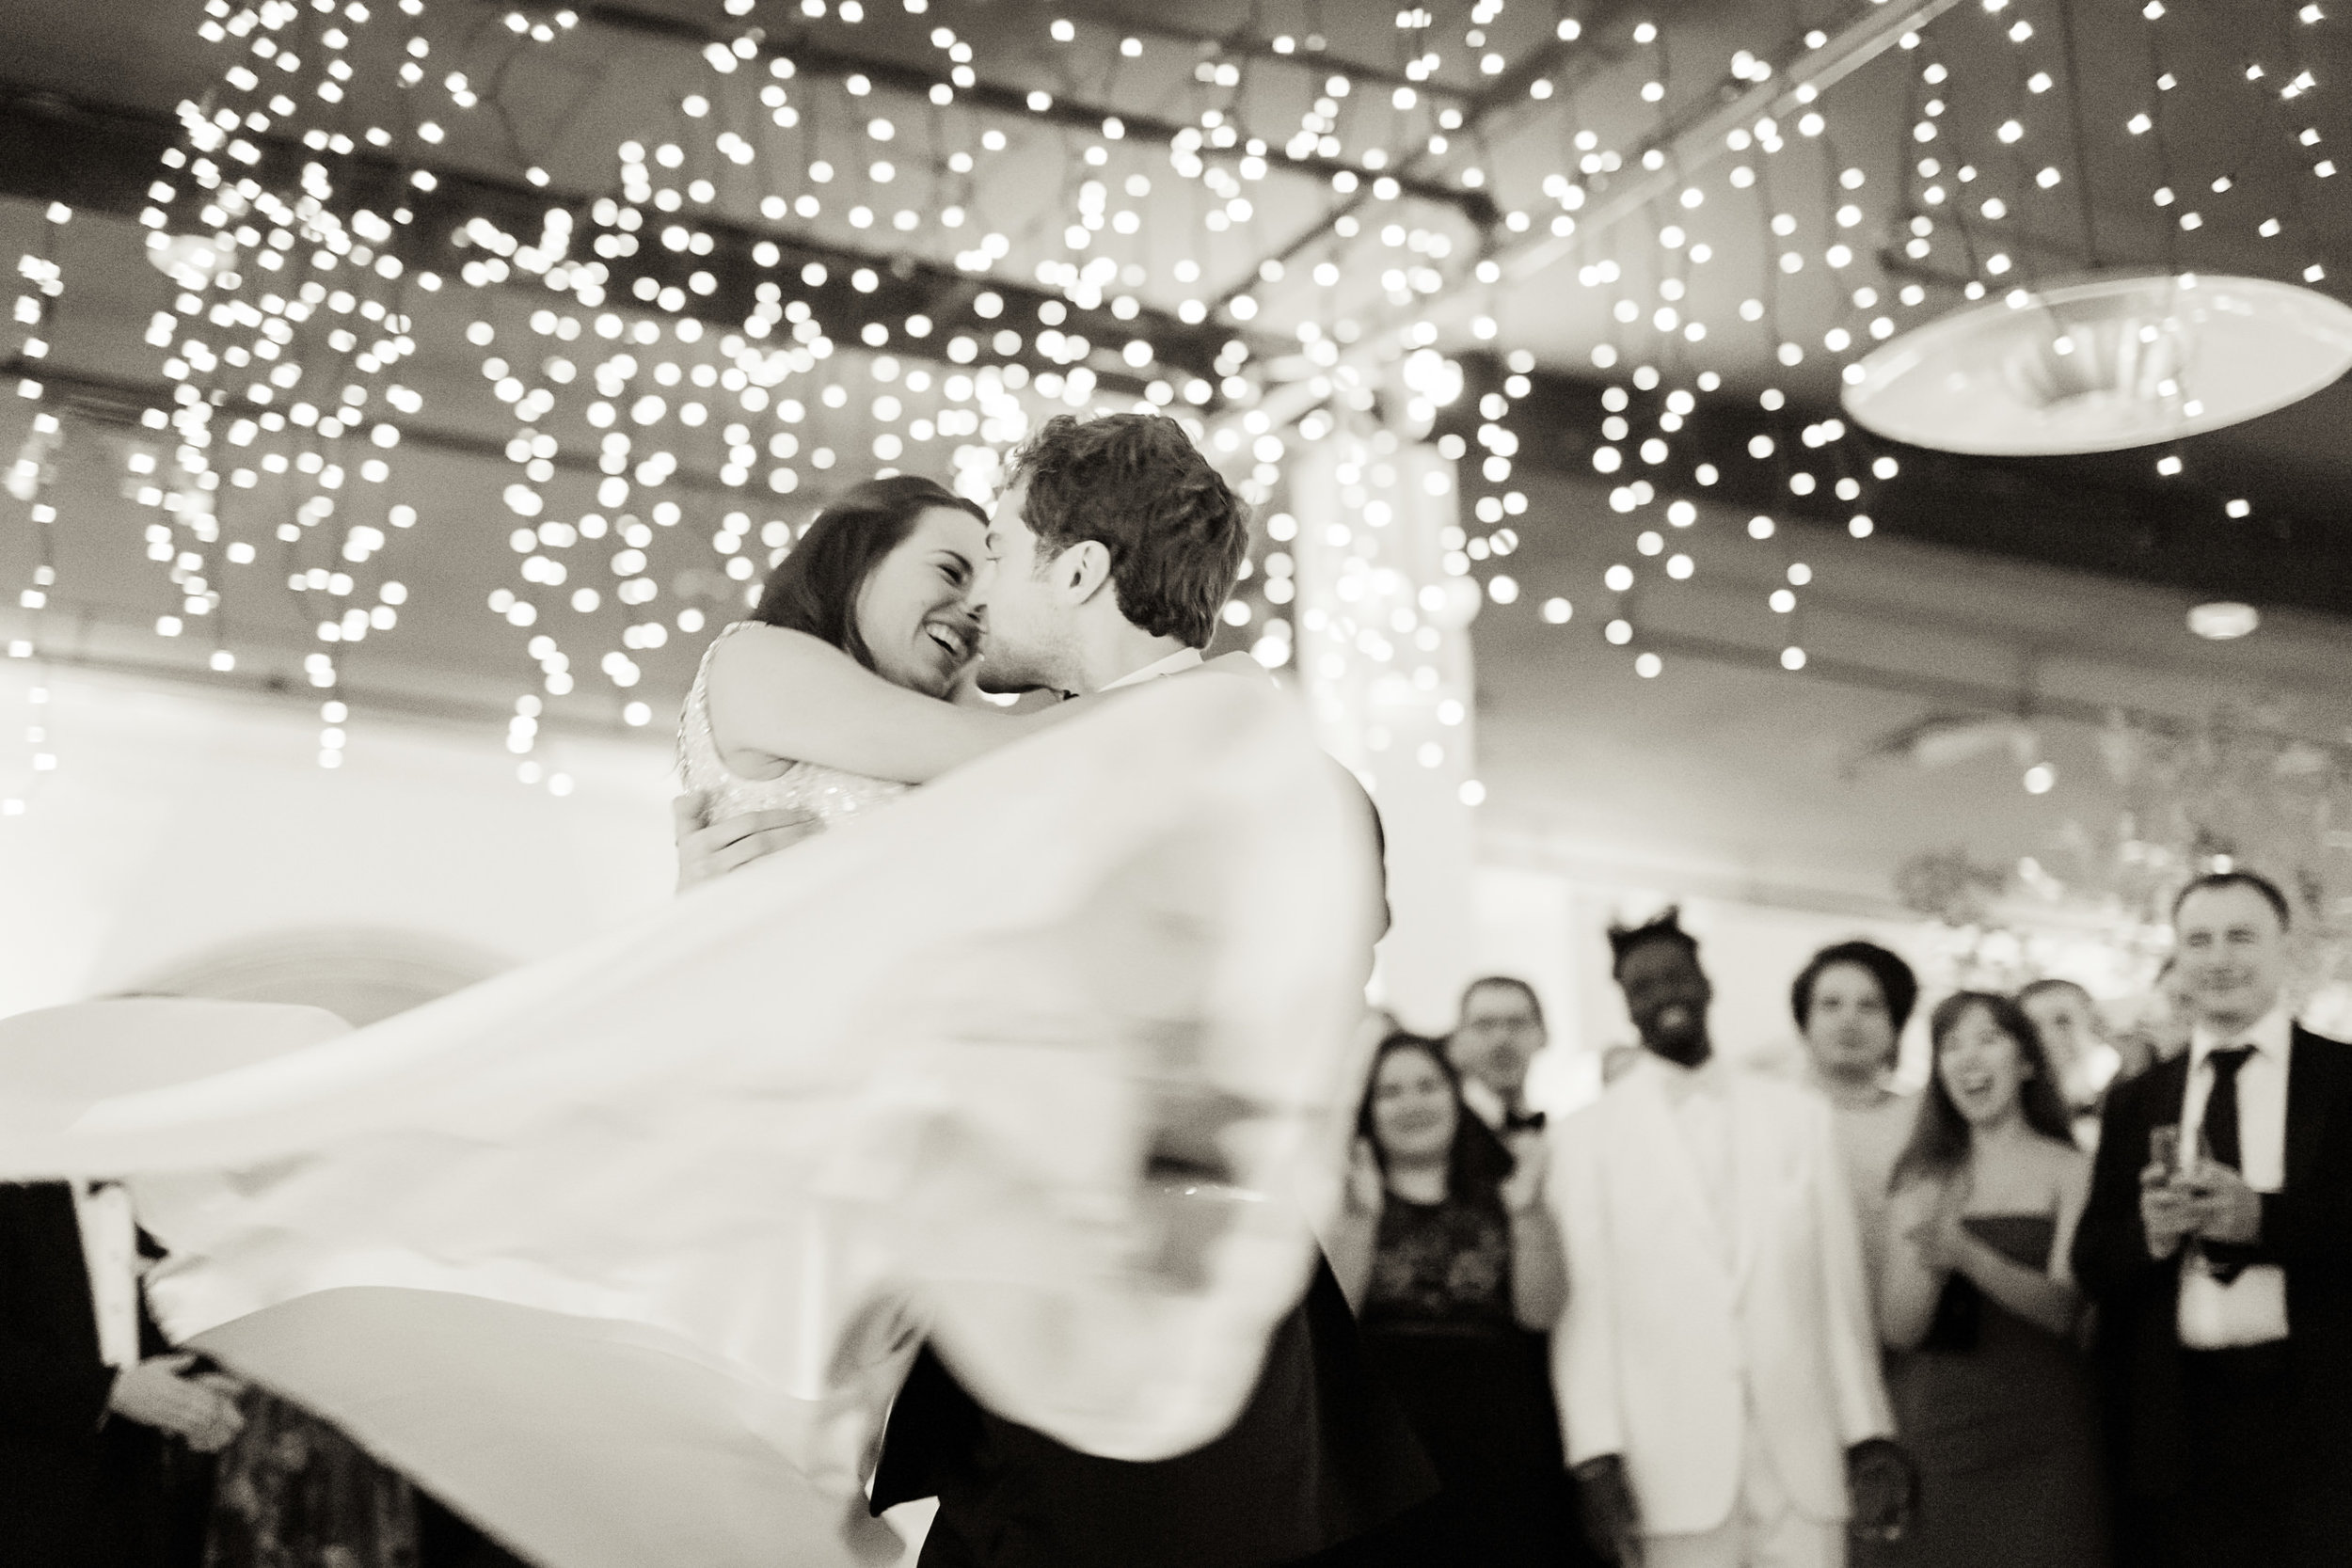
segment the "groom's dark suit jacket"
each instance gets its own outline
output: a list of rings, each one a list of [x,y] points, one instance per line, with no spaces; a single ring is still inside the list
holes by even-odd
[[[151,1568],[194,1562],[201,1547],[201,1515],[209,1497],[210,1463],[150,1428],[106,1414],[115,1374],[101,1359],[91,1294],[72,1194],[63,1183],[0,1184],[0,1564],[28,1568]],[[143,1354],[161,1354],[165,1341],[142,1310]]]
[[[2286,1280],[2291,1431],[2280,1433],[2282,1450],[2309,1468],[2296,1489],[2327,1515],[2327,1528],[2352,1531],[2352,1048],[2298,1028],[2293,1031],[2288,1066],[2283,1191],[2264,1196],[2261,1237],[2244,1259],[2281,1265]],[[2185,1467],[2187,1418],[2183,1397],[2184,1352],[2176,1327],[2181,1259],[2152,1260],[2138,1212],[2139,1173],[2150,1162],[2150,1129],[2181,1120],[2190,1059],[2185,1053],[2112,1089],[2106,1103],[2090,1196],[2073,1247],[2072,1268],[2098,1307],[2101,1363],[2116,1481],[2127,1506],[2166,1498],[2198,1482]]]
[[[1327,1264],[1320,1261],[1307,1295],[1277,1329],[1253,1395],[1230,1431],[1199,1449],[1160,1463],[1131,1463],[1089,1456],[988,1411],[967,1393],[926,1346],[891,1412],[872,1497],[873,1511],[936,1495],[941,1509],[921,1554],[920,1568],[1250,1568],[1292,1562],[1366,1535],[1437,1493],[1436,1478],[1404,1418],[1366,1361],[1348,1306]]]

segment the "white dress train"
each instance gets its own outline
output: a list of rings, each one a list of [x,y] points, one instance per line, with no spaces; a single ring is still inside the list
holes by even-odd
[[[129,1177],[146,1225],[172,1250],[149,1287],[167,1333],[325,1416],[526,1556],[553,1568],[851,1563],[897,1551],[864,1517],[857,1483],[917,1332],[998,1412],[1089,1452],[1143,1461],[1186,1450],[1225,1429],[1251,1388],[1270,1329],[1304,1288],[1314,1247],[1294,1192],[1339,1161],[1378,895],[1365,811],[1282,696],[1248,682],[1201,677],[1137,689],[588,945],[364,1030],[319,1041],[318,1014],[198,1003],[98,1003],[0,1024],[0,1178]]]

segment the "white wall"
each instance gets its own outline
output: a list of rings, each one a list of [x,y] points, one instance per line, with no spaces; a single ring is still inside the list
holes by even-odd
[[[317,767],[318,711],[311,698],[252,699],[0,661],[0,717],[33,713],[26,689],[39,682],[52,693],[42,715],[58,769],[42,777],[25,814],[0,822],[0,1016],[119,989],[242,939],[341,926],[403,929],[518,962],[560,949],[669,895],[674,879],[667,802],[672,791],[667,747],[613,740],[543,739],[540,757],[576,781],[568,798],[521,784],[498,733],[356,715],[345,766],[331,772]],[[0,795],[21,794],[29,759],[16,721],[0,731]]]

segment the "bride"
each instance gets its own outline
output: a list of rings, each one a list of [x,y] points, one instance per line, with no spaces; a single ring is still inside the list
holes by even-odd
[[[92,1004],[0,1028],[0,1176],[129,1175],[143,1221],[171,1249],[149,1293],[171,1336],[323,1414],[532,1559],[558,1567],[853,1561],[886,1549],[858,1533],[858,1481],[918,1331],[992,1408],[1091,1453],[1151,1460],[1217,1433],[1248,1394],[1269,1327],[1298,1296],[1313,1250],[1292,1205],[1257,1201],[1323,1161],[1359,997],[1372,895],[1359,814],[1282,701],[1259,682],[1184,680],[1013,715],[975,700],[997,554],[979,509],[923,479],[857,484],[825,509],[772,576],[754,618],[714,640],[680,726],[686,781],[732,811],[794,806],[837,831],[691,895],[629,929],[364,1031],[254,1060],[249,1009],[148,1003]],[[1212,1178],[1163,1192],[1143,1174],[1166,1148]]]
[[[830,502],[772,573],[750,619],[723,628],[710,645],[680,723],[680,768],[689,790],[705,794],[723,816],[765,809],[801,809],[831,824],[896,799],[905,790],[1069,715],[1067,705],[1016,718],[978,699],[977,678],[985,617],[984,578],[993,568],[986,512],[927,478],[900,476],[857,483]]]

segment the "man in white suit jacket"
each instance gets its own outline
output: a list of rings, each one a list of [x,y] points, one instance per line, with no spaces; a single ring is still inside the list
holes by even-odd
[[[1730,1069],[1713,1060],[1705,1020],[1711,994],[1692,941],[1672,911],[1648,926],[1612,933],[1616,974],[1645,1048],[1643,1057],[1562,1130],[1555,1190],[1566,1243],[1571,1295],[1552,1354],[1566,1446],[1599,1550],[1654,1568],[1836,1568],[1845,1561],[1848,1527],[1883,1537],[1900,1529],[1913,1484],[1910,1465],[1894,1443],[1851,1198],[1843,1181],[1827,1103],[1807,1088]]]

